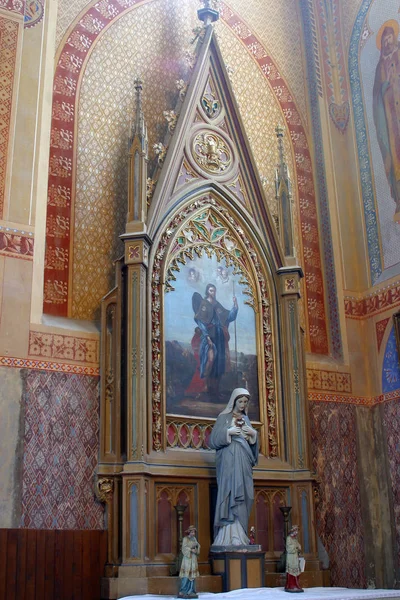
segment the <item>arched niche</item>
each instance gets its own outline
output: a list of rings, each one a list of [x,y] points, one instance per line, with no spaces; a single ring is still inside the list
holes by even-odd
[[[149,262],[151,309],[150,379],[151,403],[150,435],[152,450],[157,451],[179,448],[207,450],[209,433],[215,419],[227,404],[231,391],[236,387],[248,387],[252,397],[250,416],[260,431],[262,453],[270,459],[280,455],[280,438],[277,375],[280,371],[277,327],[279,310],[271,257],[266,255],[268,244],[261,246],[259,233],[254,223],[249,220],[240,206],[236,205],[221,192],[214,188],[196,191],[176,204],[160,226],[154,241]],[[204,335],[195,319],[201,314],[200,305],[207,314],[205,291],[210,283],[216,288],[216,297],[222,312],[222,321],[232,318],[222,329],[225,337],[221,350],[225,357],[224,371],[217,377],[208,377],[204,363],[205,349]],[[232,314],[234,294],[238,303],[238,312],[236,316]],[[211,379],[219,379],[216,385]]]

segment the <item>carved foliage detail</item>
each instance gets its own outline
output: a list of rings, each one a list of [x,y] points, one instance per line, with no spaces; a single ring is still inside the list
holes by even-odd
[[[164,282],[167,289],[173,289],[170,281],[175,279],[174,272],[179,270],[179,263],[185,264],[185,260],[205,251],[210,257],[213,253],[231,263],[243,277],[243,284],[247,286],[248,304],[256,306],[255,297],[260,299],[261,309],[267,417],[268,445],[266,452],[270,457],[276,457],[278,453],[278,445],[276,427],[276,396],[273,360],[273,347],[271,321],[271,311],[266,280],[256,251],[244,230],[236,221],[226,208],[219,205],[213,197],[207,195],[186,206],[168,225],[157,247],[153,266],[152,281],[152,425],[153,450],[162,451],[165,442],[163,428],[161,353],[162,338],[161,334],[162,324],[160,315],[161,299]],[[255,272],[258,294],[246,275],[251,269]],[[168,251],[170,244],[173,249],[169,256]],[[165,283],[162,273],[166,272]],[[179,445],[179,439],[172,444]]]

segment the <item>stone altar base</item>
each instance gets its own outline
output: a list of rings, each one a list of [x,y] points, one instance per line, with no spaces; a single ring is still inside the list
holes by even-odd
[[[261,551],[261,547],[257,546],[244,546],[243,548],[235,547],[218,547],[212,546],[210,553],[210,558],[213,575],[222,575],[222,584],[224,592],[246,588],[259,588],[264,586],[264,572],[265,552]]]
[[[122,576],[118,577],[113,577],[103,578],[101,582],[101,599],[116,600],[127,596],[138,597],[142,597],[148,594],[152,594],[159,598],[163,595],[177,597],[180,585],[180,579],[176,576],[128,577],[130,576]],[[220,577],[209,575],[203,575],[196,579],[196,586],[197,592],[204,592],[204,591],[217,593],[222,590],[222,581]]]
[[[301,600],[385,600],[389,598],[392,600],[400,600],[400,590],[391,590],[379,589],[373,590],[338,588],[329,588],[318,587],[305,589],[303,594],[301,594]],[[199,593],[199,600],[289,600],[294,597],[286,593],[283,588],[262,588],[260,589],[244,589],[228,592],[216,594],[208,593]],[[171,600],[172,596],[128,596],[120,600]]]

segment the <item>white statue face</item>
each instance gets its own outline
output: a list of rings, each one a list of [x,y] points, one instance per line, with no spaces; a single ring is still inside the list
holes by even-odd
[[[247,407],[248,403],[249,400],[247,396],[240,396],[236,399],[235,404],[235,408],[241,412],[244,412]]]

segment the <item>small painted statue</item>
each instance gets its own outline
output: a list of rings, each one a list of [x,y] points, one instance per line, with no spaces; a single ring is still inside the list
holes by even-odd
[[[255,535],[256,531],[254,526],[251,526],[250,531],[249,540],[249,544],[251,545],[255,545],[256,543],[255,539]]]
[[[297,593],[304,592],[299,583],[299,577],[301,572],[299,560],[299,556],[301,549],[298,539],[298,533],[299,529],[297,525],[294,525],[290,530],[286,540],[286,584],[284,589],[286,592]]]
[[[198,565],[198,561],[197,557],[200,553],[200,546],[196,538],[196,529],[192,524],[186,531],[182,543],[182,554],[183,556],[179,576],[181,580],[180,585],[180,589],[178,595],[179,598],[198,598],[196,591],[196,578],[199,577]]]

